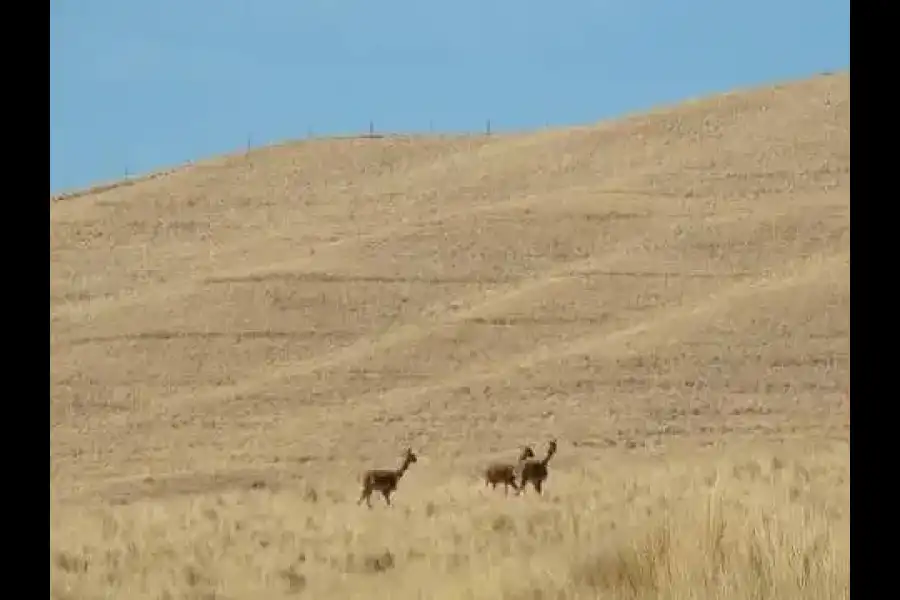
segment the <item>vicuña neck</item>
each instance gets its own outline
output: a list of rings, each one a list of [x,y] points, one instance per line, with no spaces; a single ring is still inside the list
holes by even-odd
[[[544,459],[541,461],[543,465],[547,465],[554,454],[556,452],[552,449],[549,449]]]
[[[396,471],[398,478],[402,476],[408,468],[410,464],[410,463],[409,459],[405,459],[400,468]]]

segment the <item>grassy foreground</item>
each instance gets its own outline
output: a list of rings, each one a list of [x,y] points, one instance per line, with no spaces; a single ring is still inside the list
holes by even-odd
[[[542,499],[530,494],[517,498],[490,493],[476,480],[457,479],[433,486],[423,484],[413,468],[403,482],[391,510],[376,502],[371,510],[355,505],[356,489],[346,485],[274,490],[263,489],[90,508],[59,507],[51,513],[51,596],[58,598],[447,598],[573,599],[578,598],[849,598],[849,450],[846,442],[835,441],[810,449],[753,445],[732,446],[666,458],[611,456],[582,469],[552,470],[549,490]]]

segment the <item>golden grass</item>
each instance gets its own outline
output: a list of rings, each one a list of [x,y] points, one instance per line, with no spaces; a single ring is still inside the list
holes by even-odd
[[[281,490],[240,491],[92,508],[58,508],[51,516],[51,589],[58,598],[212,598],[286,598],[302,593],[312,597],[360,597],[437,598],[771,598],[846,599],[849,595],[849,460],[846,445],[833,444],[800,453],[793,447],[761,453],[748,446],[719,457],[699,455],[638,460],[618,455],[580,468],[553,472],[544,498],[528,494],[507,500],[486,490],[478,481],[459,478],[431,486],[420,486],[414,466],[390,510],[376,502],[371,511],[355,506],[356,488],[323,486]]]
[[[53,598],[596,598],[849,598],[849,76],[841,74],[711,98],[589,127],[508,136],[315,140],[205,161],[123,186],[109,186],[50,202],[51,450],[50,579]],[[560,439],[544,497],[506,498],[485,488],[479,473],[491,460],[512,460],[526,442],[540,454],[551,437]],[[394,508],[356,506],[362,469],[395,465],[407,445],[419,455],[394,497]]]

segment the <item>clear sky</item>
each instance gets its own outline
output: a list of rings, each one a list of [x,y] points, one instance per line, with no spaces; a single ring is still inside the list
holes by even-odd
[[[460,0],[439,3],[422,0],[128,0],[50,0],[50,193],[237,150],[247,146],[317,135],[364,132],[373,120],[376,131],[482,131],[488,117],[495,131],[588,123],[670,102],[736,88],[850,68],[850,1],[846,0]]]

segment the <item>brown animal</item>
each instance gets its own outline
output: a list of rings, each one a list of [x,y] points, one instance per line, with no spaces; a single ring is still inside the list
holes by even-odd
[[[546,456],[540,460],[528,460],[521,465],[520,481],[519,487],[523,492],[529,482],[538,494],[542,494],[542,488],[544,483],[548,477],[548,464],[551,458],[555,455],[557,448],[557,443],[555,439],[549,442]]]
[[[516,482],[517,472],[522,464],[527,460],[535,456],[531,446],[525,446],[520,453],[517,464],[501,463],[492,463],[484,470],[485,486],[491,485],[494,490],[497,485],[502,483],[504,486],[505,494],[508,495],[510,486],[519,493],[519,487]]]
[[[397,470],[381,469],[374,469],[366,471],[363,475],[362,480],[362,492],[357,504],[360,504],[365,498],[367,506],[371,507],[370,495],[375,491],[379,491],[383,496],[387,505],[391,506],[390,496],[396,489],[399,481],[411,464],[417,462],[417,456],[413,453],[411,449],[407,448],[401,465]]]

